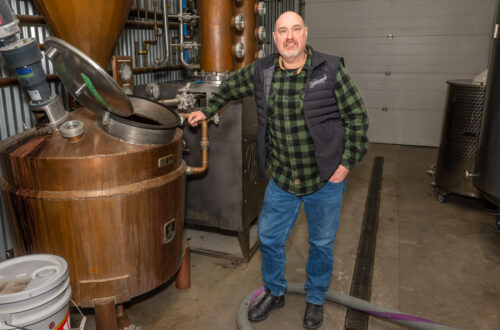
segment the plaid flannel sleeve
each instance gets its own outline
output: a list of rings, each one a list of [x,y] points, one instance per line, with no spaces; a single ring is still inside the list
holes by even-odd
[[[207,106],[202,111],[208,119],[212,116],[230,101],[239,99],[253,95],[254,87],[253,78],[255,62],[235,72],[222,82],[216,91],[212,93],[211,97],[207,102]]]
[[[342,157],[341,164],[348,169],[352,169],[363,157],[367,152],[369,145],[367,134],[369,123],[365,106],[360,93],[344,66],[341,63],[338,70],[335,91],[341,117],[344,122],[346,137],[345,148]]]

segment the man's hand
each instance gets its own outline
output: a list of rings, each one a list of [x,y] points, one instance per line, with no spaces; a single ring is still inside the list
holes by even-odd
[[[330,178],[329,181],[334,183],[338,183],[343,181],[346,177],[349,172],[349,170],[343,166],[341,165],[338,166],[338,167]]]
[[[199,122],[208,118],[200,111],[195,111],[190,113],[188,120],[189,126],[190,124],[193,128],[194,127],[198,126]]]

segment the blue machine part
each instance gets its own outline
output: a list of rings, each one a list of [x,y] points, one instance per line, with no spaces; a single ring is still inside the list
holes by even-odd
[[[185,62],[188,63],[189,63],[189,59],[188,52],[187,50],[184,50],[184,54]]]
[[[184,36],[187,36],[188,34],[187,24],[185,22],[183,25]]]
[[[187,0],[183,0],[182,3],[183,9],[186,9],[187,5]]]
[[[33,76],[33,71],[30,66],[16,69],[17,75],[18,73],[19,78],[28,78]]]

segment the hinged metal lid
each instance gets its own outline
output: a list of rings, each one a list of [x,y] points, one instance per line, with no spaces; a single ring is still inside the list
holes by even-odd
[[[46,54],[49,59],[54,65],[54,67],[66,89],[84,106],[101,115],[107,110],[119,116],[130,116],[134,111],[132,105],[126,94],[121,89],[119,85],[113,80],[111,76],[89,57],[79,50],[68,43],[56,37],[48,37],[45,41]]]

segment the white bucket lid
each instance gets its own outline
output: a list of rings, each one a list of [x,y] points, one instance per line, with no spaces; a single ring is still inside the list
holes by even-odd
[[[44,293],[56,287],[68,277],[68,266],[66,261],[62,258],[58,256],[46,254],[35,254],[15,258],[4,261],[0,263],[0,304],[6,304],[26,300]]]

